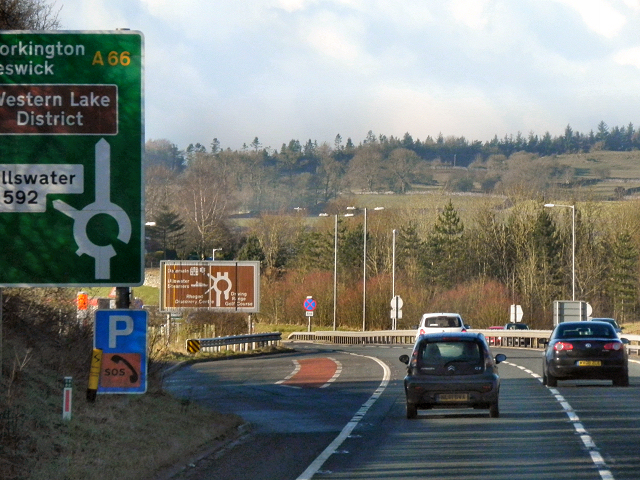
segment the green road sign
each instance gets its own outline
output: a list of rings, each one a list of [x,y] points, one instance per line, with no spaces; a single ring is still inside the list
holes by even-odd
[[[141,32],[124,31],[74,32],[0,31],[0,243],[0,286],[134,286],[143,284],[144,219],[142,154],[144,146],[143,111],[143,37]]]

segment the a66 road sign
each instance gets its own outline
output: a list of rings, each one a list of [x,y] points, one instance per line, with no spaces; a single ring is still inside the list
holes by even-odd
[[[143,38],[141,32],[125,31],[76,32],[0,31],[0,237],[4,250],[0,258],[0,286],[135,286],[143,283],[143,241],[144,237],[142,153],[144,144],[143,115]]]

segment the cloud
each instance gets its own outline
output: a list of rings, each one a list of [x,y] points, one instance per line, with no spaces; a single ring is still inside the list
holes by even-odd
[[[625,15],[609,1],[603,0],[557,0],[576,10],[580,15],[587,26],[593,31],[606,38],[613,38],[619,33],[626,23]],[[637,8],[637,2],[626,2],[630,7],[635,3]]]
[[[336,133],[359,143],[369,130],[389,136],[409,133],[417,139],[442,134],[484,140],[520,131],[559,134],[569,122],[575,130],[587,131],[603,119],[610,125],[633,121],[640,103],[640,44],[637,33],[640,27],[640,0],[309,0],[252,0],[247,2],[188,0],[66,0],[60,19],[75,29],[111,29],[124,26],[144,32],[146,49],[146,128],[148,138],[166,138],[183,148],[190,143],[209,144],[214,136],[233,150],[257,136],[264,145],[276,148],[292,139],[333,142]]]
[[[640,69],[640,46],[618,51],[614,56],[615,62],[621,65],[632,66],[636,68]]]

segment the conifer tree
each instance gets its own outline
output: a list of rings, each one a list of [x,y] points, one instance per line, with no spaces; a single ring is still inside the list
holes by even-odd
[[[629,231],[625,230],[616,235],[612,245],[610,260],[609,289],[614,309],[614,315],[618,320],[623,322],[629,319],[636,308],[637,302],[637,274],[638,252],[633,243],[632,237]]]
[[[437,218],[432,232],[429,236],[427,242],[427,250],[426,267],[432,282],[448,288],[456,284],[463,276],[463,269],[466,254],[464,246],[464,226],[450,199],[449,202]]]
[[[176,252],[182,244],[185,225],[180,219],[180,215],[170,210],[167,205],[163,205],[158,213],[155,217],[155,225],[147,229],[147,234],[152,242],[161,247],[164,259],[168,259],[168,257],[176,258]]]

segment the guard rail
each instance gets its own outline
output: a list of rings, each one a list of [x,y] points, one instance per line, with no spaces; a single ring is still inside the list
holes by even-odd
[[[282,339],[282,332],[269,332],[271,333],[251,334],[203,339],[199,339],[200,350],[206,352],[218,352],[222,350],[228,350],[230,346],[232,351],[247,351],[268,346],[276,346],[280,344]]]
[[[292,332],[287,339],[291,341],[307,341],[321,343],[346,344],[385,344],[414,345],[416,336],[416,330],[390,330],[386,331],[354,332],[340,331]],[[511,347],[543,349],[545,342],[551,334],[551,330],[497,330],[473,329],[472,332],[482,333],[490,345]],[[627,335],[623,333],[622,337],[630,341],[627,347],[630,354],[640,355],[640,335]]]

